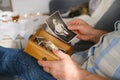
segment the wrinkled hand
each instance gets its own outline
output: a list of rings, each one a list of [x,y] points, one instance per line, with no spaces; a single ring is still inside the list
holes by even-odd
[[[68,25],[68,29],[69,29],[76,33],[77,34],[79,39],[86,40],[90,40],[92,37],[94,33],[94,28],[82,20],[80,19],[76,19],[69,21],[67,25]]]
[[[97,43],[100,39],[100,38],[102,35],[107,33],[107,31],[96,29],[91,26],[82,20],[80,19],[74,19],[76,20],[72,20],[68,22],[68,29],[72,30],[74,32],[78,35],[78,38],[82,40],[91,41],[95,43]]]
[[[61,59],[57,61],[38,61],[39,65],[43,66],[43,69],[47,72],[53,75],[56,79],[63,80],[79,80],[79,69],[80,69],[77,65],[70,57],[70,56],[60,51],[55,51],[57,50],[53,51],[55,54],[57,56]]]

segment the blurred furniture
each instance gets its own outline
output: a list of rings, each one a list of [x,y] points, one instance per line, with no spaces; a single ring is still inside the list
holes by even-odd
[[[44,22],[45,17],[44,16],[36,15],[28,15],[26,16],[22,15],[22,16],[18,14],[20,17],[17,22],[12,20],[11,17],[12,19],[12,14],[14,14],[14,12],[6,11],[4,11],[0,13],[0,35],[1,33],[0,38],[0,46],[8,47],[13,48],[18,48],[20,49],[25,47],[27,41],[31,34],[33,34],[37,29],[41,27],[40,25],[46,22]]]
[[[68,11],[71,7],[74,7],[80,4],[81,3],[89,2],[89,0],[51,0],[49,4],[50,12],[51,13],[56,12],[54,11],[58,10],[62,13],[64,13]]]

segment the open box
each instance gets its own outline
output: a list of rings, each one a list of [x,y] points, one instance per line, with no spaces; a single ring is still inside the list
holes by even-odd
[[[39,45],[34,41],[36,36],[44,37],[47,41],[51,41],[54,45],[61,49],[64,49],[65,52],[70,55],[72,54],[72,46],[67,43],[66,43],[59,39],[50,34],[43,29],[39,29],[29,40],[26,46],[24,51],[35,58],[39,60],[59,60],[59,58],[50,51],[45,49],[45,48]]]

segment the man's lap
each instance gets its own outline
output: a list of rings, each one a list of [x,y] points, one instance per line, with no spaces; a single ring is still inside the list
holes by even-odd
[[[26,79],[24,80],[49,80],[47,79],[51,80],[55,80],[52,76],[43,70],[42,67],[37,64],[37,60],[27,54],[23,52],[23,49],[19,50],[17,49],[13,49],[0,47],[0,73],[9,75],[13,76],[17,75],[22,77]]]

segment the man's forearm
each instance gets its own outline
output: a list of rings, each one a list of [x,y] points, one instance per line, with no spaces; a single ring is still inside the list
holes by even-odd
[[[95,74],[89,72],[85,70],[80,70],[80,80],[110,80],[106,78],[105,78]]]
[[[93,37],[89,40],[95,43],[97,43],[100,39],[100,38],[102,35],[107,33],[107,31],[102,30],[98,30],[96,29],[92,32],[93,34],[92,33]]]

